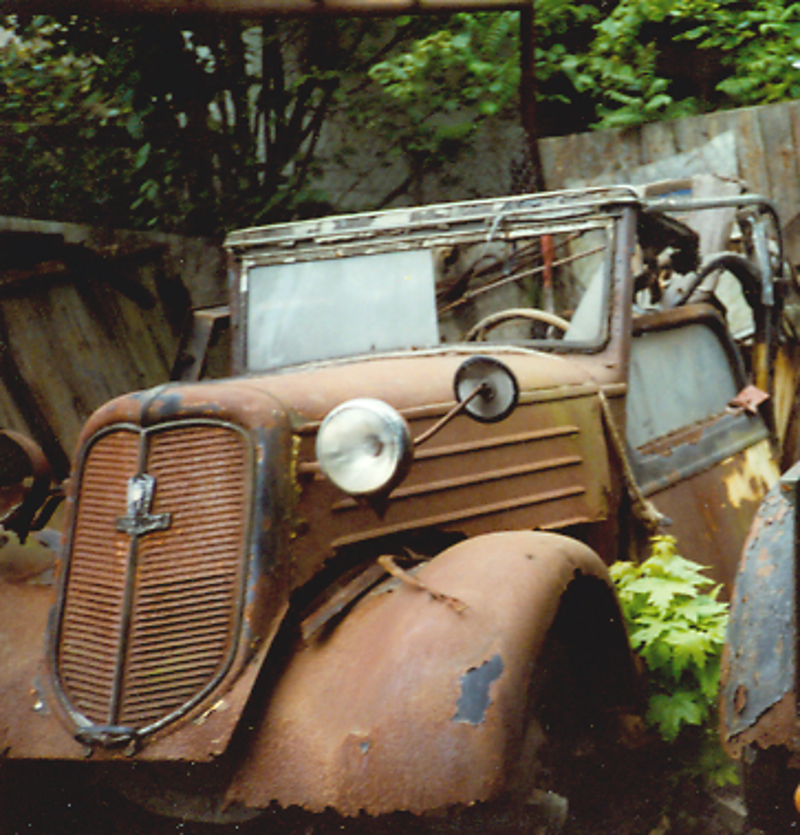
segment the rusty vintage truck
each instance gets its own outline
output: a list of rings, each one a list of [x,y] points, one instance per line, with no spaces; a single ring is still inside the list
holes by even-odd
[[[730,587],[750,522],[785,461],[797,457],[794,368],[793,279],[785,267],[778,219],[770,202],[754,195],[698,200],[675,185],[660,189],[598,188],[341,216],[240,231],[228,236],[232,369],[225,379],[203,379],[204,349],[183,359],[184,379],[117,398],[94,413],[82,431],[68,483],[53,487],[38,449],[11,433],[3,435],[4,491],[24,488],[4,524],[21,536],[43,524],[61,490],[67,501],[55,573],[7,577],[0,585],[0,778],[24,762],[56,761],[169,815],[229,823],[260,810],[292,807],[347,816],[432,813],[502,802],[524,814],[577,789],[594,760],[576,753],[587,737],[613,747],[621,717],[638,710],[637,674],[606,565],[644,554],[651,531],[668,522],[683,554],[708,565],[713,576]],[[709,241],[692,220],[713,215],[731,228]]]

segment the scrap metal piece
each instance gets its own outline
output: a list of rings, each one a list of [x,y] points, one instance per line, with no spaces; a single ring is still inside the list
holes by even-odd
[[[308,641],[332,620],[371,588],[386,575],[386,569],[378,563],[373,563],[337,591],[311,614],[302,620],[300,627],[300,632],[304,641]]]
[[[757,414],[759,406],[769,399],[769,394],[754,385],[749,385],[740,391],[730,403],[730,407],[742,409],[750,414]]]

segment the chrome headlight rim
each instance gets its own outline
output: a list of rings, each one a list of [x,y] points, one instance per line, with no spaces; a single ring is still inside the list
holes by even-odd
[[[338,488],[349,495],[367,498],[386,495],[406,476],[413,457],[413,442],[408,424],[398,411],[384,401],[370,398],[356,398],[344,402],[330,411],[322,422],[317,433],[316,446],[317,461],[323,474]]]

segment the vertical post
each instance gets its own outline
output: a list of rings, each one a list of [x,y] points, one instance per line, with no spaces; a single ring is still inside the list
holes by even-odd
[[[544,191],[545,185],[538,143],[535,72],[535,47],[534,0],[528,0],[520,9],[520,102],[521,120],[526,134],[528,151],[531,168],[531,185],[534,191]]]

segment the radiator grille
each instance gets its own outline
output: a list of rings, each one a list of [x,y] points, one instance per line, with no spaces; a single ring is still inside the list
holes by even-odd
[[[246,437],[229,427],[201,424],[162,429],[148,434],[122,429],[104,435],[92,447],[82,472],[78,507],[57,646],[57,668],[61,687],[72,709],[94,725],[120,725],[141,730],[159,724],[200,697],[225,670],[234,652],[241,606],[249,489],[249,459]],[[134,537],[116,530],[117,520],[127,513],[127,481],[142,470],[156,479],[151,514],[169,514],[169,527]]]

